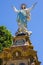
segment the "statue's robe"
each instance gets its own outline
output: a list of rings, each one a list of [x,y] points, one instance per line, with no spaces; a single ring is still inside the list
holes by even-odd
[[[21,12],[19,12],[17,16],[17,19],[18,23],[19,23],[23,26],[27,28],[27,16],[25,15]]]

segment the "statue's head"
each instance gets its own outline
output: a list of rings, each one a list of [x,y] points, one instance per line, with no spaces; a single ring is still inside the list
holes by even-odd
[[[26,9],[26,4],[21,4],[21,9]]]

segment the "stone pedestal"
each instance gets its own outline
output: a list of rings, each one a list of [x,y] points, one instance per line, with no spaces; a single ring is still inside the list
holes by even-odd
[[[33,49],[35,47],[33,47],[29,37],[27,34],[18,34],[18,35],[13,37],[13,45],[9,48],[4,48],[2,53],[0,53],[0,59],[4,60],[2,61],[3,65],[40,65],[40,62],[38,60],[37,53],[38,52]]]

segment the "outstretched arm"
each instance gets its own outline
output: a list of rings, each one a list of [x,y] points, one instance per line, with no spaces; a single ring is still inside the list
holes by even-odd
[[[12,8],[13,8],[15,12],[19,12],[19,10],[17,10],[15,6],[12,6]]]
[[[34,8],[37,3],[36,1],[30,8],[27,9],[30,11]]]

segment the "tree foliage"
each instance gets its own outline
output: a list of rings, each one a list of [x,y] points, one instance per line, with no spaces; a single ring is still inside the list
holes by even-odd
[[[5,47],[10,47],[12,44],[12,36],[10,31],[8,30],[7,29],[5,26],[0,26],[0,51]]]

